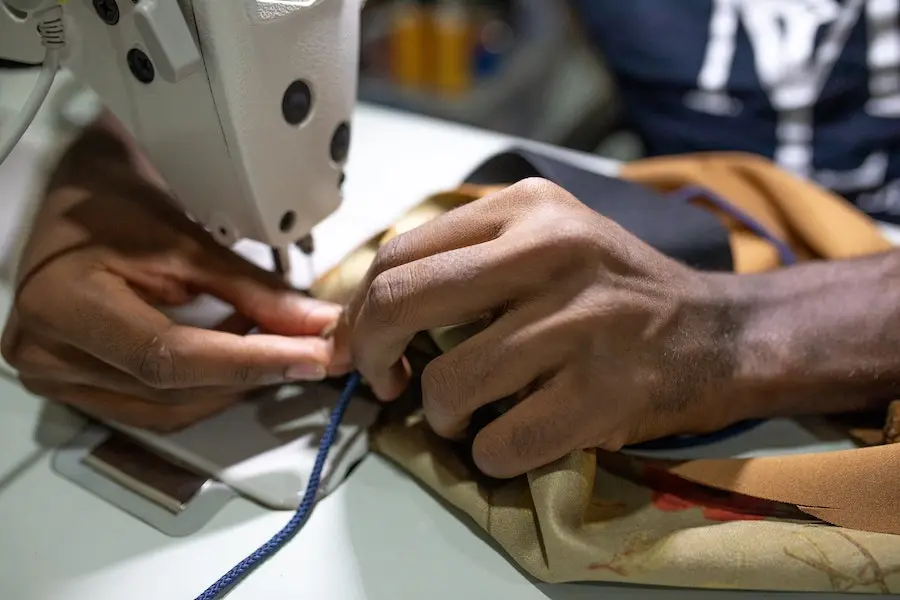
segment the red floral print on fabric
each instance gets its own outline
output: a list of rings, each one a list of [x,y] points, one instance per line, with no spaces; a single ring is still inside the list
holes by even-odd
[[[652,494],[652,502],[655,508],[664,512],[678,512],[694,509],[700,509],[705,519],[717,522],[742,521],[756,521],[765,519],[766,509],[770,503],[766,501],[711,489],[648,466],[643,474],[654,490]]]

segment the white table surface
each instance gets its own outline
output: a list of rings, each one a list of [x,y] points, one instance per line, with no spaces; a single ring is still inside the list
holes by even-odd
[[[234,500],[201,532],[184,540],[167,537],[56,475],[50,468],[49,455],[35,439],[63,439],[72,431],[71,423],[38,418],[44,405],[0,374],[0,600],[176,600],[192,598],[284,525],[290,514],[267,511],[243,499]],[[370,455],[337,491],[319,504],[301,534],[232,593],[228,600],[408,600],[431,599],[552,600],[757,597],[747,593],[649,589],[606,585],[540,585],[529,580],[468,525],[382,458]],[[508,145],[508,140],[486,133],[361,106],[354,123],[354,141],[343,209],[317,230],[317,242],[323,253],[316,261],[318,269],[326,268],[340,255],[427,194],[457,184],[462,176],[480,161]],[[608,170],[615,167],[590,156],[576,159]],[[0,315],[9,305],[9,289],[0,289]]]

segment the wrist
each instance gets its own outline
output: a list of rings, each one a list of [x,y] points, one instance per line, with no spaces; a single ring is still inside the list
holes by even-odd
[[[756,399],[750,391],[744,376],[742,341],[750,314],[749,308],[756,300],[742,293],[744,284],[740,276],[733,274],[695,272],[685,291],[688,299],[686,317],[681,319],[681,333],[676,352],[684,366],[679,368],[685,372],[682,376],[695,381],[693,409],[686,416],[687,420],[678,433],[703,434],[714,432],[734,423],[750,418],[749,414],[757,411],[750,406]]]
[[[900,354],[895,350],[900,342],[900,288],[900,253],[891,253],[866,259],[812,263],[762,274],[720,276],[719,288],[730,322],[734,325],[731,349],[732,372],[727,384],[729,420],[733,422],[745,419],[858,411],[880,405],[900,392]]]

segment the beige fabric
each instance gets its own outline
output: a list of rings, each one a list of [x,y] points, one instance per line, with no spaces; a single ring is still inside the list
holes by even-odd
[[[722,508],[706,494],[671,487],[662,493],[596,466],[594,452],[580,452],[523,477],[494,486],[483,482],[420,422],[386,424],[374,433],[373,449],[394,461],[447,502],[461,510],[490,535],[525,571],[546,582],[605,581],[702,588],[900,593],[900,541],[897,536],[863,532],[796,520],[761,520]]]
[[[619,454],[577,452],[556,463],[508,482],[488,481],[472,469],[462,450],[432,435],[414,407],[404,412],[396,405],[372,434],[373,448],[400,465],[431,490],[474,520],[527,572],[548,582],[601,580],[705,588],[900,593],[900,532],[900,479],[894,475],[900,462],[900,443],[842,452],[736,460],[699,460],[676,463],[632,459]],[[626,166],[622,176],[662,189],[701,184],[744,209],[788,242],[800,256],[838,259],[886,250],[890,247],[866,217],[844,201],[818,187],[784,173],[766,161],[743,155],[703,155],[641,162]],[[430,201],[386,235],[376,239],[314,286],[314,294],[338,301],[346,301],[381,242],[454,204],[473,200],[490,189],[462,189]],[[739,271],[743,272],[777,268],[776,255],[770,245],[723,216],[729,228]],[[444,351],[463,337],[457,329],[449,339],[446,332],[430,332]]]
[[[801,259],[819,258],[840,259],[856,257],[889,250],[893,247],[880,233],[874,222],[845,200],[777,168],[766,160],[752,155],[736,153],[717,153],[642,160],[622,166],[621,177],[667,192],[689,185],[700,185],[741,209],[770,232],[788,243]],[[731,218],[708,206],[710,210],[718,213],[730,230],[736,272],[757,272],[777,268],[780,263],[776,250],[768,241],[760,239]]]

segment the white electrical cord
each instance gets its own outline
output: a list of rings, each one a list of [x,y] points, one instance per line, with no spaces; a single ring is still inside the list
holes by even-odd
[[[60,55],[65,46],[65,35],[62,10],[61,6],[55,6],[34,16],[38,21],[37,28],[46,51],[41,71],[35,85],[24,106],[14,119],[9,130],[4,132],[0,140],[0,164],[7,158],[30,126],[47,97],[59,69]]]

